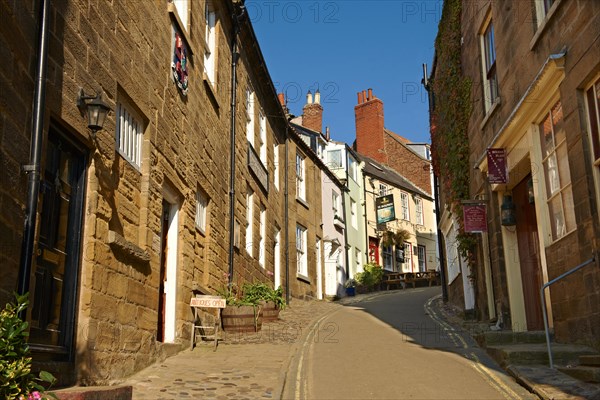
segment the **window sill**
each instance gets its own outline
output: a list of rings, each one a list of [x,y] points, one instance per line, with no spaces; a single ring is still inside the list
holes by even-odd
[[[496,111],[499,107],[501,103],[501,98],[500,96],[496,98],[496,99],[488,111],[480,125],[480,130],[483,130],[492,116]]]
[[[141,175],[142,175],[141,168],[142,167],[136,164],[122,151],[118,148],[116,148],[116,152],[124,159],[128,162],[130,166],[134,169]]]
[[[220,108],[220,105],[217,96],[216,88],[215,87],[208,77],[208,76],[205,71],[204,73],[203,71],[203,79],[204,83],[207,88],[207,91],[211,99],[217,107],[218,108]]]
[[[302,274],[300,274],[298,273],[296,277],[298,281],[299,280],[309,284],[311,283],[310,278]]]
[[[201,236],[206,237],[206,233],[205,229],[200,228],[202,227],[195,226],[196,231],[197,231]]]
[[[188,50],[190,54],[190,56],[194,54],[189,37],[189,33],[186,27],[184,27],[182,22],[177,12],[176,7],[174,3],[168,3],[168,11],[171,18],[176,25],[179,32],[182,36],[186,44]]]
[[[296,201],[302,205],[307,209],[309,209],[309,205],[305,200],[298,197],[296,197]]]
[[[530,50],[533,50],[537,44],[545,29],[548,25],[550,20],[556,12],[562,0],[556,0],[542,22],[538,27],[533,37],[530,42],[529,46]]]

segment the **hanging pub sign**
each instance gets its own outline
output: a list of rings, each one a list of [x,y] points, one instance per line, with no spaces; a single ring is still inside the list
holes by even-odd
[[[504,148],[488,148],[487,151],[488,175],[488,180],[490,184],[507,184],[507,166],[506,153]]]
[[[395,220],[395,211],[394,206],[393,193],[388,195],[382,196],[376,198],[376,204],[377,224],[382,224],[391,221]]]
[[[186,44],[181,34],[175,29],[174,38],[174,49],[172,65],[172,72],[174,80],[183,95],[187,95],[188,85],[188,52]]]
[[[486,204],[463,204],[463,214],[464,228],[465,232],[478,233],[487,232],[487,227]]]
[[[405,262],[404,253],[404,248],[397,248],[395,252],[396,256],[396,261],[400,263],[404,263]]]

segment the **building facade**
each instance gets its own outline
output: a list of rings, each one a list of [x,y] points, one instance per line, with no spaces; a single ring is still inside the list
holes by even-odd
[[[487,232],[475,235],[476,243],[472,250],[474,274],[474,308],[482,318],[500,317],[506,326],[516,331],[543,330],[542,305],[539,293],[542,286],[577,266],[583,268],[545,291],[548,316],[557,341],[586,343],[598,348],[600,335],[598,251],[600,234],[600,217],[598,211],[598,87],[600,68],[600,48],[598,44],[600,5],[595,2],[533,1],[483,2],[454,1],[443,9],[447,16],[460,9],[455,17],[461,30],[458,35],[447,29],[437,41],[438,63],[433,74],[435,103],[432,131],[440,127],[441,121],[434,118],[448,108],[439,86],[451,65],[439,62],[445,51],[443,43],[455,43],[456,49],[461,36],[461,78],[470,82],[468,125],[469,196],[463,200],[477,200],[487,206]],[[462,288],[450,289],[450,296],[467,296]],[[459,232],[463,229],[459,221],[453,221]]]

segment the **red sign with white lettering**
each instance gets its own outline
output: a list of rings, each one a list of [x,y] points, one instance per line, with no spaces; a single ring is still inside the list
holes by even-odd
[[[478,233],[487,232],[487,223],[486,206],[482,204],[475,205],[463,205],[463,214],[464,228],[465,232]]]
[[[487,148],[488,174],[488,182],[491,184],[507,184],[507,172],[506,153],[504,148]]]

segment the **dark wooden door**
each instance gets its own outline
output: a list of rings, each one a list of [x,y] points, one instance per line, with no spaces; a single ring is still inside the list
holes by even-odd
[[[40,190],[41,197],[39,231],[37,255],[33,269],[30,322],[30,344],[35,360],[73,361],[74,328],[79,270],[85,177],[86,153],[51,126],[47,143]]]
[[[528,182],[531,178],[530,174],[513,189],[513,200],[515,204],[516,226],[521,273],[526,315],[527,326],[527,330],[539,330],[543,329],[543,319],[541,306],[540,291],[542,280],[541,267],[539,249],[540,249],[534,200],[529,198],[528,191]]]

